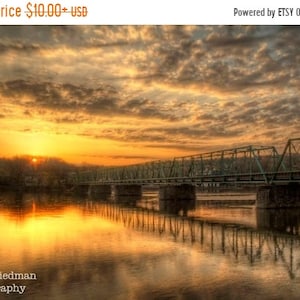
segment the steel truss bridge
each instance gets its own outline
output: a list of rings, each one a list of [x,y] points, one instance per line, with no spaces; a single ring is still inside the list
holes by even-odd
[[[147,163],[116,167],[105,167],[74,173],[70,176],[70,181],[76,184],[86,185],[105,184],[183,184],[208,185],[211,184],[275,184],[300,183],[300,138],[294,138],[287,141],[282,153],[278,152],[275,146],[254,146],[252,145],[182,157],[176,157],[172,160],[145,162]]]

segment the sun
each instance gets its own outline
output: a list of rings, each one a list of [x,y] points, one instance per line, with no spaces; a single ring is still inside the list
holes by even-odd
[[[38,159],[35,157],[33,157],[31,161],[34,165],[35,164],[38,162]]]

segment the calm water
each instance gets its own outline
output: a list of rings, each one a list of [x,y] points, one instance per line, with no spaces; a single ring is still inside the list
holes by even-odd
[[[300,299],[300,238],[298,234],[300,215],[299,211],[275,211],[257,212],[252,206],[238,207],[231,205],[225,208],[210,206],[203,207],[200,202],[185,216],[168,214],[160,212],[156,193],[146,193],[136,206],[131,203],[130,207],[112,202],[102,202],[68,196],[26,195],[20,196],[0,194],[0,224],[1,228],[0,273],[35,273],[37,280],[29,280],[1,279],[0,299],[252,299]],[[6,295],[2,286],[26,286],[25,292],[21,295],[16,291]],[[226,195],[230,200],[232,195]]]

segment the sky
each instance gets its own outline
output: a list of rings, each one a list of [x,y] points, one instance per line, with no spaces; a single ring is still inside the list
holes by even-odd
[[[86,163],[102,165],[126,165],[201,153],[247,145],[284,145],[288,138],[298,138],[300,126],[300,73],[300,26],[115,26],[25,26],[0,26],[0,157],[9,157],[26,154],[34,156],[48,156],[61,158],[68,162],[79,164]]]

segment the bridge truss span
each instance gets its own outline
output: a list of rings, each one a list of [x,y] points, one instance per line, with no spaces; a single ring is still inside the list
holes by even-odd
[[[288,175],[289,182],[293,182],[294,181],[299,182],[300,159],[300,138],[297,138],[293,139],[289,139],[284,149],[276,168],[273,176],[272,181],[278,181],[283,177],[287,177]]]
[[[288,140],[281,156],[274,146],[254,146],[252,145],[182,157],[176,157],[171,160],[148,162],[134,165],[115,167],[104,167],[92,170],[77,173],[75,177],[73,175],[73,181],[80,184],[167,184],[171,183],[176,184],[195,184],[199,185],[213,183],[239,183],[266,184],[279,183],[300,182],[300,138]]]

